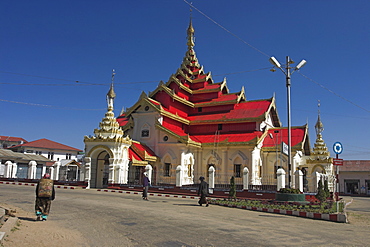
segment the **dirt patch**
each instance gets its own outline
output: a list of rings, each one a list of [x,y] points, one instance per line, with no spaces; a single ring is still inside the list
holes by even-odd
[[[353,225],[360,226],[370,226],[370,214],[361,213],[350,211],[348,211],[347,214],[349,223]]]
[[[87,243],[81,234],[78,232],[73,231],[67,228],[60,227],[57,223],[52,221],[36,221],[36,217],[33,213],[25,211],[19,208],[9,205],[0,202],[0,207],[2,207],[14,210],[13,213],[15,216],[19,218],[19,223],[11,231],[7,233],[2,243],[4,247],[15,247],[32,246],[47,247],[54,246],[58,247],[67,246],[88,246]]]

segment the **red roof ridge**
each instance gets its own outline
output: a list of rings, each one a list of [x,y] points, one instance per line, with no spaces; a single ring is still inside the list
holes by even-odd
[[[11,148],[20,147],[34,147],[50,149],[56,149],[76,151],[82,151],[82,150],[65,145],[45,138],[43,138],[38,140],[37,140],[11,147]]]

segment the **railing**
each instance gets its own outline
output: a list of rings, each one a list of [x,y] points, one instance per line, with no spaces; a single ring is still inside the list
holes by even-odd
[[[277,187],[276,182],[276,178],[272,175],[268,175],[257,179],[254,184],[249,183],[248,190],[253,191],[276,191]],[[156,173],[158,174],[152,173],[151,184],[154,187],[176,187],[176,175],[174,174],[167,176],[162,172]],[[226,191],[230,190],[230,180],[233,174],[215,172],[215,180],[214,189],[221,191]],[[192,176],[191,182],[188,184],[182,185],[181,189],[197,189],[199,185],[199,177],[203,176],[208,183],[209,181],[207,174],[195,173]],[[234,180],[237,191],[243,191],[243,177],[235,177],[234,175]],[[137,185],[141,185],[141,180],[135,179],[129,179],[128,185],[136,186]]]

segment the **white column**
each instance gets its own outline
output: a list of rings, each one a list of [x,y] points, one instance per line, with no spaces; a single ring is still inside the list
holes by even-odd
[[[55,174],[55,178],[53,179],[58,180],[59,180],[59,176],[61,163],[58,161],[56,162],[55,162],[53,166],[55,167],[53,168],[56,168]]]
[[[16,178],[17,170],[17,163],[13,163],[12,166],[11,174],[11,178]]]
[[[301,170],[296,170],[294,174],[295,182],[295,188],[301,190],[299,191],[303,192],[303,174]]]
[[[259,178],[258,175],[258,170],[260,169],[259,165],[260,157],[260,148],[256,146],[252,152],[252,156],[251,173],[251,182],[253,185],[260,184]]]
[[[41,178],[42,176],[43,178],[43,176],[46,172],[46,164],[42,166]],[[51,174],[51,171],[50,171],[50,175],[51,179],[53,179],[53,175],[52,177],[53,174]],[[51,170],[52,168],[51,166],[50,169]]]
[[[11,161],[6,161],[5,164],[5,178],[11,178],[12,171],[13,165]]]
[[[313,182],[313,192],[317,192],[318,190],[318,182],[320,181],[321,173],[317,172],[315,172],[312,174]]]
[[[55,180],[54,175],[54,167],[52,166],[48,169],[50,169],[50,177],[54,180]],[[42,176],[46,173],[46,166],[42,167],[45,168],[44,170],[43,168],[42,175]]]
[[[177,187],[181,187],[182,185],[182,168],[180,164],[178,167],[177,165],[176,172],[176,185]]]
[[[246,167],[244,167],[243,170],[243,190],[248,190],[249,188],[249,169]]]
[[[119,171],[118,178],[118,183],[121,184],[127,184],[128,176],[128,168],[129,160],[124,159],[120,165],[119,166],[118,173]]]
[[[109,183],[113,183],[117,182],[115,180],[115,176],[114,172],[115,174],[114,163],[115,159],[113,158],[109,158],[109,177],[108,179]]]
[[[91,177],[91,157],[86,157],[84,158],[85,164],[85,182],[87,182],[88,183],[86,189],[90,189]]]
[[[30,161],[28,165],[29,165],[28,174],[28,178],[31,179],[35,179],[36,177],[36,171],[37,165],[36,161]]]
[[[280,168],[277,171],[277,190],[278,192],[281,188],[285,188],[285,181],[286,177],[285,179],[286,171],[285,173],[284,169]]]
[[[215,181],[214,182],[215,178],[215,168],[212,166],[210,166],[209,170],[208,168],[209,180],[209,188],[212,188],[212,190],[215,186],[214,187]]]

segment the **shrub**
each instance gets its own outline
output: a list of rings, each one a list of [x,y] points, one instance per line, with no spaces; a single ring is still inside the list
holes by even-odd
[[[330,193],[328,184],[328,180],[326,178],[324,181],[324,190],[326,198],[329,198],[330,197]]]
[[[300,190],[299,189],[287,188],[281,188],[279,191],[279,193],[284,193],[297,194],[301,194]]]
[[[318,193],[317,191],[316,197],[321,203],[325,201],[327,197],[326,198],[326,193],[325,193],[322,181],[322,177],[321,177],[318,183]]]
[[[235,179],[233,175],[230,180],[230,184],[229,199],[237,200],[236,199],[236,190]]]

